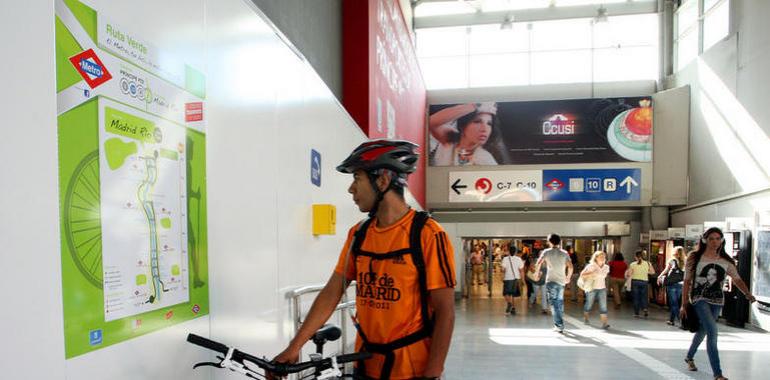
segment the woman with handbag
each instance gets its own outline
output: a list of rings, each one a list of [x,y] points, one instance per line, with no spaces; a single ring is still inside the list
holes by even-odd
[[[712,370],[716,380],[726,380],[721,369],[717,344],[718,332],[716,321],[724,304],[723,286],[726,276],[730,276],[733,283],[747,298],[751,303],[755,302],[755,298],[750,292],[738,273],[735,262],[726,252],[724,248],[724,235],[719,228],[713,227],[706,230],[702,237],[697,249],[689,253],[687,257],[681,308],[680,315],[685,324],[690,317],[689,313],[694,312],[699,320],[699,328],[695,334],[685,360],[690,371],[697,371],[694,361],[694,357],[701,342],[707,337],[707,353]]]
[[[585,291],[584,320],[587,325],[589,322],[589,314],[593,306],[594,301],[598,299],[601,320],[602,324],[602,329],[607,329],[611,326],[608,323],[606,276],[609,274],[610,269],[606,262],[606,254],[602,251],[596,251],[592,256],[589,263],[582,270],[578,279],[578,285]]]
[[[657,281],[659,285],[665,285],[670,314],[667,324],[673,326],[679,317],[679,312],[684,276],[684,248],[680,246],[675,246],[673,257],[659,276]]]

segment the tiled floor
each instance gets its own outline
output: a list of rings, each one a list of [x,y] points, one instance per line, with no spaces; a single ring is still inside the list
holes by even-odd
[[[626,304],[619,310],[609,309],[611,329],[607,332],[597,328],[600,324],[596,305],[589,326],[582,323],[582,303],[566,302],[566,332],[563,336],[551,330],[552,320],[550,315],[541,315],[539,306],[529,309],[518,306],[516,316],[504,316],[505,301],[499,296],[488,297],[486,288],[478,285],[472,293],[473,297],[458,302],[454,335],[446,365],[445,378],[450,380],[469,379],[493,380],[498,379],[713,379],[703,341],[695,359],[699,372],[687,372],[683,360],[693,334],[665,324],[668,316],[666,309],[652,306],[649,319],[635,319],[630,305]],[[770,363],[770,334],[733,328],[720,323],[719,345],[723,374],[733,379],[768,379],[766,364]]]

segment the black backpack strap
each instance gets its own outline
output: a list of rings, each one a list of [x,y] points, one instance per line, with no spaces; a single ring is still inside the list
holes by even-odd
[[[353,249],[354,257],[359,255],[369,257],[373,259],[387,259],[406,254],[411,254],[412,261],[417,270],[421,302],[421,312],[423,323],[422,328],[416,332],[391,342],[382,344],[370,342],[358,323],[354,321],[354,325],[362,341],[364,350],[368,352],[383,355],[385,359],[380,374],[380,380],[386,380],[390,378],[395,359],[395,350],[411,345],[431,336],[433,329],[433,320],[429,317],[428,306],[427,274],[423,255],[421,233],[430,216],[427,212],[417,211],[411,225],[409,240],[410,245],[409,249],[404,249],[384,254],[376,254],[361,250],[361,245],[372,218],[368,219],[356,233],[361,234],[356,237]],[[357,372],[365,373],[364,360],[358,362]]]
[[[426,331],[429,337],[432,333],[433,324],[428,311],[428,301],[429,295],[427,285],[427,274],[423,255],[421,233],[430,216],[427,212],[419,211],[415,213],[410,232],[410,249],[412,256],[412,260],[417,269],[421,300],[421,310],[423,322],[423,327]]]
[[[382,260],[391,259],[408,254],[410,254],[410,249],[408,248],[403,249],[386,253],[377,253],[366,251],[359,249],[356,255],[362,256],[369,257],[375,260]]]
[[[367,231],[373,220],[373,218],[368,218],[361,223],[360,222],[360,227],[355,231],[354,236],[354,241],[351,250],[355,258],[357,256],[361,253],[361,247],[366,236]]]

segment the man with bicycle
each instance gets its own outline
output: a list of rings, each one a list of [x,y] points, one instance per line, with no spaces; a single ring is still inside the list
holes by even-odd
[[[369,213],[369,218],[351,228],[335,269],[327,283],[314,302],[303,324],[286,349],[275,358],[276,362],[297,362],[302,347],[330,317],[350,281],[356,280],[356,326],[359,331],[355,350],[373,353],[371,358],[357,364],[356,374],[365,379],[439,379],[442,373],[454,325],[454,302],[455,270],[453,249],[443,228],[425,213],[412,210],[403,199],[407,175],[415,171],[418,155],[415,151],[417,145],[404,141],[379,139],[366,142],[357,147],[337,168],[339,172],[353,174],[353,181],[348,190],[360,211]]]

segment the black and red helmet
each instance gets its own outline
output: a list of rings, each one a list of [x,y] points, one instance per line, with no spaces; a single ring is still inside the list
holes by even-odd
[[[341,164],[336,167],[337,171],[351,174],[358,170],[369,172],[380,169],[387,169],[399,174],[410,174],[416,170],[416,165],[419,155],[415,151],[419,146],[411,142],[399,140],[378,139],[368,141],[358,146]]]

